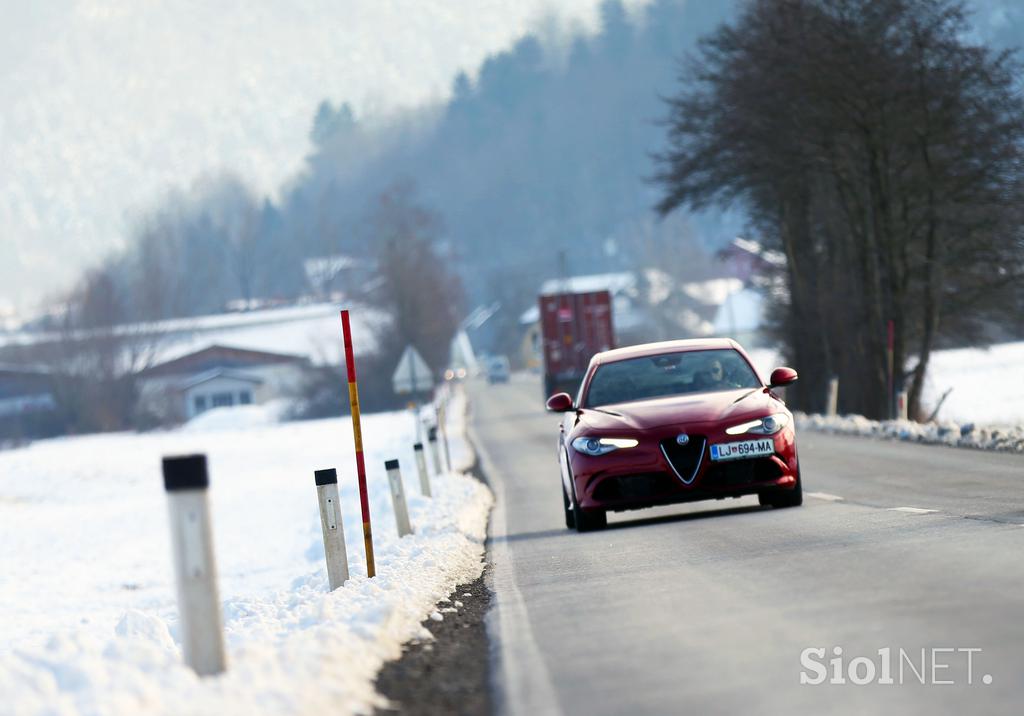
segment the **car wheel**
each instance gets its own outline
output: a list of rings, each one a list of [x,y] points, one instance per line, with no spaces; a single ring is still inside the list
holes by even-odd
[[[802,484],[798,475],[796,485],[790,489],[782,489],[759,493],[759,501],[762,506],[770,506],[776,508],[783,508],[800,506],[802,503]]]
[[[607,516],[605,510],[589,510],[585,511],[580,508],[576,500],[575,495],[572,496],[572,515],[575,527],[578,532],[585,532],[603,529],[607,524]]]
[[[570,502],[563,485],[562,491],[564,511],[566,527],[570,529],[575,529],[575,520],[573,511],[570,508]]]
[[[576,528],[578,532],[583,532],[594,531],[604,529],[607,525],[607,516],[605,510],[594,510],[586,511],[580,510],[574,517]]]

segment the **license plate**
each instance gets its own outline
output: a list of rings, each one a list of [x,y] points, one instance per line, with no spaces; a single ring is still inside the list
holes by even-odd
[[[765,456],[774,454],[774,439],[767,438],[759,440],[751,440],[711,445],[710,455],[713,461],[722,461]]]

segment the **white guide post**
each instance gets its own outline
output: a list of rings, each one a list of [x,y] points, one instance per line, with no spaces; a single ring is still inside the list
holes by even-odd
[[[436,475],[440,475],[442,471],[441,468],[439,453],[437,441],[437,426],[431,426],[428,431],[428,443],[430,447],[433,468]]]
[[[163,458],[163,478],[168,497],[173,553],[181,627],[181,636],[185,663],[201,676],[215,675],[224,672],[226,667],[221,608],[218,592],[207,491],[209,482],[205,454]]]
[[[398,534],[400,538],[413,533],[410,522],[398,460],[388,460],[385,464],[389,481]]]
[[[428,497],[432,497],[431,489],[424,452],[424,448],[422,442],[418,442],[413,445],[419,477],[422,495]]]
[[[336,468],[316,470],[314,474],[318,499],[330,592],[342,586],[349,577],[347,556],[340,505]]]
[[[418,442],[422,440],[422,433],[423,425],[420,416],[419,404],[415,402],[410,402],[410,409],[412,413],[416,431],[416,441]]]
[[[449,445],[446,432],[447,402],[447,398],[443,398],[438,415],[438,425],[441,437],[441,441],[444,451],[446,470],[450,472],[452,468],[450,454]]]
[[[897,418],[904,421],[908,420],[908,395],[907,391],[902,391],[902,390],[897,393],[896,399],[897,403]]]
[[[833,377],[829,379],[826,406],[826,415],[831,416],[837,415],[838,409],[838,393],[839,381],[837,377]]]

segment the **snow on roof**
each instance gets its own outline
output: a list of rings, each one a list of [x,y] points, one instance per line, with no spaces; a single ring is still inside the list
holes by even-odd
[[[786,257],[782,252],[764,249],[758,242],[740,237],[736,237],[732,242],[732,246],[743,252],[751,254],[760,258],[766,262],[774,266],[781,267],[786,265]]]
[[[636,276],[631,272],[610,273],[579,276],[547,280],[541,287],[540,295],[549,295],[561,293],[583,293],[607,290],[613,294],[634,288],[636,284]]]
[[[519,323],[523,325],[530,325],[538,322],[540,317],[539,306],[535,304],[520,314]]]
[[[718,306],[723,304],[729,296],[742,290],[743,282],[737,278],[719,278],[702,281],[683,283],[680,287],[683,292],[692,299],[709,306]]]
[[[262,384],[264,381],[258,377],[241,372],[222,368],[215,368],[183,380],[178,386],[180,389],[185,390],[210,381],[217,378],[226,378],[256,384]]]
[[[228,368],[232,365],[262,365],[301,362],[306,360],[305,356],[294,354],[255,350],[215,344],[211,344],[199,350],[164,362],[149,366],[142,373],[146,375],[171,375],[192,372],[197,365],[209,365],[213,363],[215,367]]]
[[[306,357],[317,365],[342,365],[343,349],[339,306],[332,303],[313,304],[236,313],[228,313],[124,325],[114,328],[117,335],[137,337],[153,344],[152,363],[163,363],[214,345],[268,352],[286,352]],[[377,349],[376,332],[391,320],[383,310],[366,306],[350,306],[354,348],[357,356],[371,353]],[[60,333],[23,332],[9,336],[0,336],[0,345],[29,345],[61,340]]]
[[[689,334],[697,336],[704,336],[711,335],[714,331],[711,323],[703,319],[697,312],[687,309],[681,309],[676,316],[676,324]]]
[[[241,320],[230,321],[221,316],[206,317],[189,327],[183,326],[158,347],[158,360],[162,362],[191,353],[214,344],[235,348],[271,352],[286,352],[306,357],[316,365],[341,365],[343,361],[343,347],[339,307],[334,304],[325,303],[286,309],[278,309],[239,314]],[[354,349],[357,356],[369,354],[377,349],[377,330],[389,321],[389,317],[380,309],[354,306],[350,312]]]
[[[647,301],[654,306],[662,303],[671,297],[675,282],[669,274],[662,270],[651,268],[643,271],[645,281],[647,285]]]

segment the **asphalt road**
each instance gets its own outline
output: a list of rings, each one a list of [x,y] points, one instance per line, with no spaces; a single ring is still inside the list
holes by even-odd
[[[470,384],[472,437],[498,501],[492,520],[490,553],[495,604],[488,621],[498,660],[495,677],[499,707],[511,714],[564,714],[1024,713],[1024,458],[1014,455],[802,433],[798,439],[805,493],[804,507],[780,510],[761,509],[755,497],[611,514],[607,531],[579,534],[564,529],[555,446],[558,418],[543,412],[539,381],[517,375],[509,385]],[[888,647],[893,684],[851,684],[848,671],[852,658],[866,656],[879,680]],[[825,648],[824,655],[808,657],[828,670],[825,684],[800,684],[800,674],[819,676],[800,662],[806,648]],[[844,684],[830,684],[835,646],[841,648]],[[870,667],[857,662],[855,676],[865,681]],[[911,666],[920,671],[924,648],[924,686]]]

